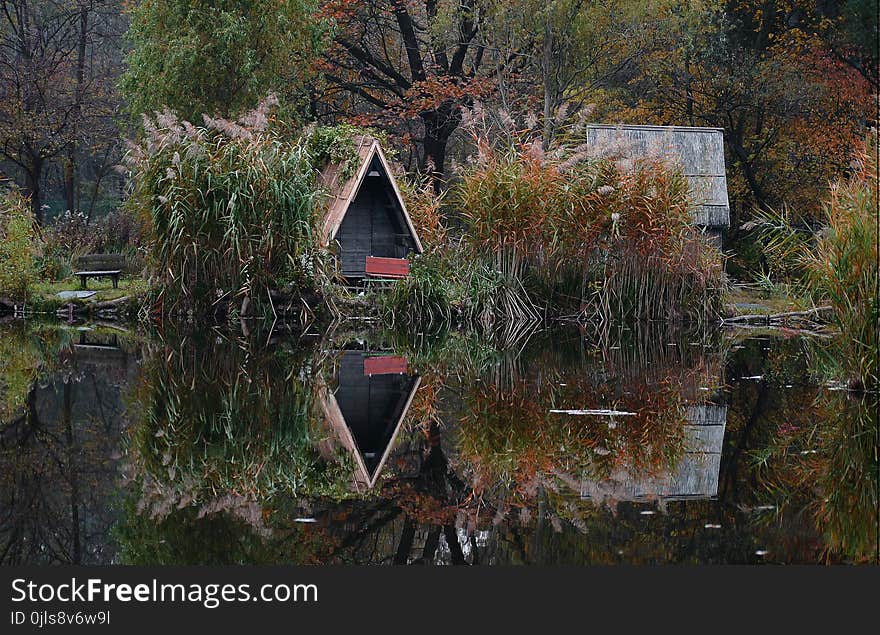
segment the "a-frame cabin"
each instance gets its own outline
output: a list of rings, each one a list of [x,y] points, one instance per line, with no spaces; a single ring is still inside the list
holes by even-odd
[[[420,376],[407,374],[407,359],[374,353],[348,350],[342,352],[339,358],[334,385],[321,387],[321,406],[334,441],[342,446],[353,459],[354,469],[352,484],[355,489],[361,491],[374,487],[393,448],[395,440],[420,383]]]
[[[387,160],[377,140],[366,135],[355,137],[358,164],[353,176],[343,181],[339,164],[328,164],[321,173],[319,183],[329,196],[322,226],[322,245],[337,249],[340,271],[347,280],[357,280],[372,275],[384,275],[388,277],[401,277],[409,271],[407,257],[411,252],[422,253],[423,249]]]

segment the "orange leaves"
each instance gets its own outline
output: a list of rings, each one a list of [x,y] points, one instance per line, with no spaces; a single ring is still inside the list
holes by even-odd
[[[439,105],[448,102],[463,104],[473,99],[478,99],[486,96],[492,90],[492,81],[482,78],[464,78],[446,75],[433,75],[422,81],[415,82],[406,93],[405,97],[390,107],[393,111],[407,118],[413,118],[420,115],[424,112],[437,109]]]

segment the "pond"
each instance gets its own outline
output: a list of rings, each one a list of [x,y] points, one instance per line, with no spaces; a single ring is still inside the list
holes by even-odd
[[[0,325],[0,564],[499,564],[802,563],[871,561],[877,552],[877,398],[854,395],[821,378],[822,350],[813,339],[756,331],[679,331],[657,324],[597,331],[580,327],[508,329],[503,338],[457,331],[411,335],[338,326],[327,333],[205,328],[152,334],[113,324],[65,324],[15,321]]]

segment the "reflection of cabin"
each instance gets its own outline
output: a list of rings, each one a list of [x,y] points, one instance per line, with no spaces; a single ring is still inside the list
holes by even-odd
[[[375,485],[394,444],[395,439],[420,382],[420,377],[407,374],[407,360],[403,358],[358,351],[345,351],[340,355],[334,388],[324,388],[322,399],[322,409],[335,438],[354,459],[354,484],[357,489],[371,488]]]
[[[581,497],[596,500],[637,501],[657,500],[667,501],[711,498],[717,496],[721,457],[727,416],[727,406],[707,405],[693,405],[687,407],[687,423],[684,427],[685,437],[685,452],[674,469],[668,474],[650,478],[639,478],[623,473],[617,474],[605,481],[588,481],[581,484]]]
[[[349,280],[363,278],[369,274],[398,278],[409,267],[405,261],[410,252],[421,253],[422,247],[388,163],[378,142],[372,137],[360,136],[355,138],[358,161],[357,169],[349,179],[342,182],[339,164],[330,164],[321,172],[320,183],[328,194],[327,208],[322,228],[322,240],[325,247],[337,243],[340,272]],[[367,258],[371,258],[372,270],[367,269]],[[393,259],[388,261],[375,259]]]
[[[669,160],[680,167],[688,181],[695,204],[694,222],[698,226],[717,231],[730,225],[723,141],[723,130],[715,128],[633,125],[590,125],[587,129],[587,145],[590,153],[599,156],[614,156],[629,159],[657,156]]]

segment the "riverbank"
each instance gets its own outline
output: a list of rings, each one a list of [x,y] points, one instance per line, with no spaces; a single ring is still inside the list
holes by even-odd
[[[91,295],[83,296],[78,279],[70,278],[60,281],[41,281],[34,284],[27,301],[19,302],[6,298],[0,297],[0,314],[5,313],[24,315],[56,315],[62,312],[80,317],[104,317],[122,320],[137,321],[139,311],[145,303],[150,287],[147,281],[135,276],[124,276],[119,279],[118,287],[114,288],[110,280],[90,280],[86,292]]]

